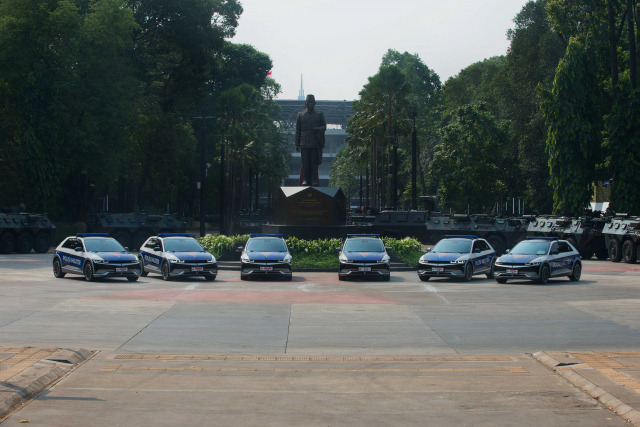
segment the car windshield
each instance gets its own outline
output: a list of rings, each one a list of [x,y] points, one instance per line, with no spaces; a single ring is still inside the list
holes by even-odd
[[[86,251],[91,252],[121,252],[125,251],[124,247],[116,240],[112,238],[85,238],[84,243]]]
[[[287,248],[284,240],[277,238],[259,238],[257,239],[250,239],[247,243],[246,250],[252,252],[286,252]]]
[[[344,252],[382,252],[385,250],[382,242],[380,239],[372,238],[358,238],[354,239],[347,239],[344,245]]]
[[[509,253],[515,255],[544,255],[548,253],[550,242],[530,241],[522,241],[515,246]]]
[[[195,239],[191,238],[168,238],[164,240],[164,250],[168,252],[199,252],[204,251],[202,247]]]
[[[448,253],[469,253],[471,250],[472,240],[450,239],[446,239],[438,242],[433,248],[431,252]]]

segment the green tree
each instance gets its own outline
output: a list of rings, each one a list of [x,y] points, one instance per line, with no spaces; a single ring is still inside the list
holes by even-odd
[[[490,113],[486,111],[483,105],[472,104],[461,108],[452,116],[448,125],[442,130],[441,143],[437,146],[430,173],[438,177],[439,185],[438,194],[442,209],[451,209],[457,212],[486,212],[492,210],[497,202],[501,201],[504,195],[504,172],[500,166],[501,149],[505,144],[506,136]]]
[[[600,148],[602,127],[601,94],[598,87],[597,73],[593,48],[588,41],[584,43],[572,36],[569,43],[565,57],[559,63],[551,92],[543,102],[543,112],[549,128],[546,151],[549,157],[549,164],[554,203],[553,210],[554,214],[580,215],[591,199],[593,184],[596,179],[596,165],[602,161]]]

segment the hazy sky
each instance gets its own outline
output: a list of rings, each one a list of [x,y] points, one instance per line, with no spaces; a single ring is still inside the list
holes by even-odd
[[[305,94],[313,93],[318,100],[358,100],[358,93],[367,82],[367,78],[377,73],[382,57],[388,49],[418,54],[424,64],[437,73],[443,83],[469,65],[493,56],[506,54],[509,43],[506,36],[507,29],[513,28],[513,19],[528,0],[329,0],[240,0],[244,9],[233,42],[253,45],[256,49],[269,55],[273,62],[272,77],[283,87],[279,99],[297,99],[302,76]]]

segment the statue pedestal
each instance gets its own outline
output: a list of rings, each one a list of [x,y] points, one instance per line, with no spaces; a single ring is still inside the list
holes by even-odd
[[[266,224],[262,226],[262,232],[269,234],[282,234],[288,236],[295,236],[301,239],[310,240],[321,238],[343,237],[345,232],[346,216],[346,198],[340,188],[328,187],[281,187],[274,201],[273,224]]]

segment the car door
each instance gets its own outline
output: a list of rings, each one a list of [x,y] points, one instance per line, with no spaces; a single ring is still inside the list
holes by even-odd
[[[550,274],[552,277],[566,274],[566,268],[564,264],[563,258],[563,254],[560,253],[559,242],[555,241],[551,243],[549,253],[549,258]]]
[[[487,272],[490,270],[491,262],[491,253],[489,245],[485,241],[481,240],[476,240],[473,245],[472,250],[473,263],[474,267],[474,272],[481,273]]]
[[[565,273],[568,274],[572,272],[573,266],[574,260],[575,262],[576,255],[574,251],[568,243],[564,241],[558,241],[559,251],[560,256],[561,254],[560,262],[562,263]]]
[[[160,269],[162,261],[162,253],[161,242],[159,238],[150,238],[143,246],[140,251],[144,264],[145,270],[155,272],[160,272]],[[156,249],[160,249],[160,251],[156,251]]]
[[[68,238],[62,246],[60,257],[62,269],[63,272],[72,273],[81,273],[84,261],[84,248],[80,239],[74,238]],[[82,251],[76,251],[77,246],[78,247],[82,248]]]

